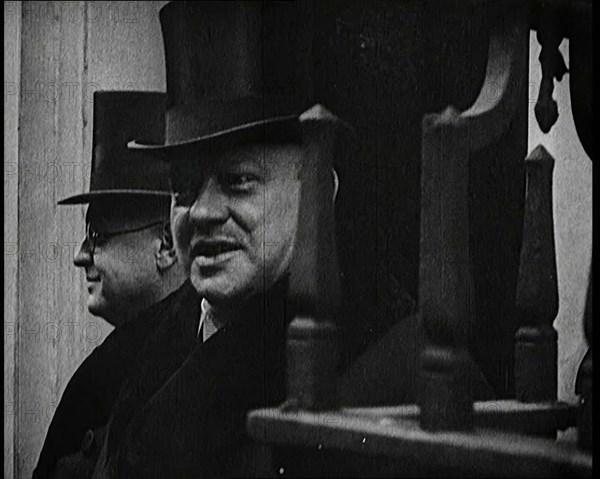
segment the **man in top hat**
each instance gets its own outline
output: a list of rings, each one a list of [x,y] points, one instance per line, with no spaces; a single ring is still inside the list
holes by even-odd
[[[150,337],[131,368],[116,401],[105,440],[93,477],[209,477],[252,473],[254,455],[243,455],[249,443],[245,430],[245,415],[249,409],[283,402],[285,398],[285,330],[295,311],[289,295],[289,276],[297,238],[304,163],[309,151],[331,151],[323,161],[330,161],[339,144],[347,143],[347,130],[342,121],[311,101],[307,41],[305,4],[290,2],[171,2],[160,11],[167,69],[166,140],[164,146],[135,142],[131,148],[156,155],[169,164],[172,193],[171,219],[177,252],[190,275],[176,301],[165,300],[146,314],[148,320],[161,319],[157,331]],[[329,204],[335,192],[330,163],[323,168]],[[322,146],[320,131],[333,132]]]
[[[311,93],[310,2],[171,2],[160,10],[167,71],[166,142],[160,146],[141,141],[132,142],[131,148],[152,154],[169,163],[172,195],[171,220],[176,250],[191,278],[174,295],[144,313],[148,320],[161,322],[130,369],[117,398],[93,478],[137,478],[224,477],[267,474],[245,431],[245,416],[250,409],[276,405],[285,401],[285,332],[290,321],[297,313],[335,312],[337,293],[332,224],[332,202],[337,186],[331,175],[332,163],[338,171],[342,189],[347,154],[353,150],[349,126],[323,107],[315,104]]]
[[[60,205],[89,204],[86,216],[86,235],[74,259],[75,265],[85,270],[88,295],[87,306],[91,313],[104,319],[117,328],[85,360],[68,383],[53,418],[34,474],[34,478],[51,477],[85,477],[95,462],[98,445],[125,372],[146,339],[156,326],[155,322],[139,316],[140,312],[165,298],[184,282],[185,274],[174,249],[169,219],[170,197],[166,164],[149,158],[147,154],[127,149],[127,141],[140,137],[159,142],[164,140],[165,94],[152,92],[94,92],[93,154],[89,191],[60,201]]]

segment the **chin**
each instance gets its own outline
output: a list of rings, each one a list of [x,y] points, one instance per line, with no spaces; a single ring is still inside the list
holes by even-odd
[[[192,268],[191,280],[192,284],[200,296],[212,303],[229,302],[243,298],[248,295],[245,290],[238,284],[229,282],[226,277],[218,278],[220,277],[206,278],[198,274],[194,274],[194,268]]]
[[[99,317],[104,319],[107,316],[105,311],[101,308],[94,306],[88,306],[88,312],[94,316]]]
[[[107,309],[105,304],[103,302],[92,296],[90,296],[87,302],[87,306],[88,310],[92,315],[104,318],[107,313]]]

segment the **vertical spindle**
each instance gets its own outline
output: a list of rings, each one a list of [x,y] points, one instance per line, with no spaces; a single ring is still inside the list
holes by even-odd
[[[336,402],[337,330],[334,319],[339,303],[340,290],[335,243],[334,214],[334,186],[332,167],[340,143],[350,139],[347,126],[319,104],[301,116],[303,139],[303,162],[300,176],[301,182],[300,205],[296,240],[290,271],[290,301],[296,315],[288,327],[287,338],[287,377],[288,381],[287,402],[306,409],[323,409],[335,407]]]
[[[552,177],[554,160],[544,147],[539,144],[525,160],[526,178],[526,194],[524,212],[523,234],[516,294],[516,309],[519,327],[515,336],[515,391],[517,399],[524,402],[551,401],[556,400],[557,390],[557,333],[552,325],[558,311],[558,293],[553,218],[552,187]]]
[[[464,121],[456,110],[450,107],[439,115],[425,115],[423,122],[421,189],[420,294],[420,308],[428,342],[421,357],[421,387],[419,392],[420,418],[421,426],[427,430],[446,429],[465,429],[471,427],[473,403],[471,389],[467,374],[469,361],[467,349],[470,284],[468,183],[469,173],[469,137],[464,126]]]

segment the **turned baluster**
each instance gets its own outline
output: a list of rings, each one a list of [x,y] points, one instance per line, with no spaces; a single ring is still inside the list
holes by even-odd
[[[321,106],[316,106],[301,117],[304,155],[301,173],[301,190],[296,241],[290,270],[290,301],[296,315],[287,329],[287,383],[287,404],[307,409],[319,409],[335,407],[337,347],[337,330],[333,319],[339,305],[340,289],[336,254],[333,203],[334,187],[332,165],[342,142],[349,143],[349,131],[344,124]]]
[[[473,397],[468,373],[470,360],[467,348],[472,286],[469,244],[469,163],[475,153],[501,139],[509,129],[519,101],[524,84],[522,80],[526,67],[529,32],[526,11],[522,2],[511,2],[490,9],[490,14],[496,15],[490,37],[486,75],[480,94],[473,105],[462,113],[450,107],[440,114],[426,115],[423,120],[421,187],[421,222],[419,300],[423,324],[427,337],[427,343],[421,357],[421,381],[419,393],[420,417],[421,426],[427,430],[446,429],[467,429],[473,425]]]
[[[449,107],[442,115],[425,115],[423,122],[423,145],[421,183],[421,221],[420,308],[428,342],[421,358],[421,386],[419,396],[421,426],[425,429],[459,429],[471,427],[472,422],[472,396],[467,374],[469,359],[466,349],[468,332],[470,282],[468,185],[469,171],[468,136],[459,132],[464,123],[457,111]]]
[[[523,235],[516,295],[516,308],[519,327],[515,336],[515,390],[517,399],[524,402],[553,401],[557,396],[557,333],[552,325],[558,311],[558,292],[552,202],[552,176],[554,160],[544,147],[540,145],[534,149],[525,160],[526,176],[526,197],[525,201]]]

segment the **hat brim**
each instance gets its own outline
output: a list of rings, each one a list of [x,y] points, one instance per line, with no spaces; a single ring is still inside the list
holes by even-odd
[[[131,141],[126,145],[131,149],[159,155],[165,162],[177,157],[175,153],[189,149],[205,149],[210,150],[227,148],[232,145],[256,141],[265,141],[272,140],[296,142],[301,140],[302,135],[299,116],[293,115],[264,120],[239,126],[182,142],[165,145],[147,144],[137,140]]]
[[[69,197],[59,201],[57,205],[67,205],[86,204],[95,199],[102,199],[130,197],[142,198],[146,197],[159,198],[170,198],[171,194],[165,191],[141,190],[99,190]]]

